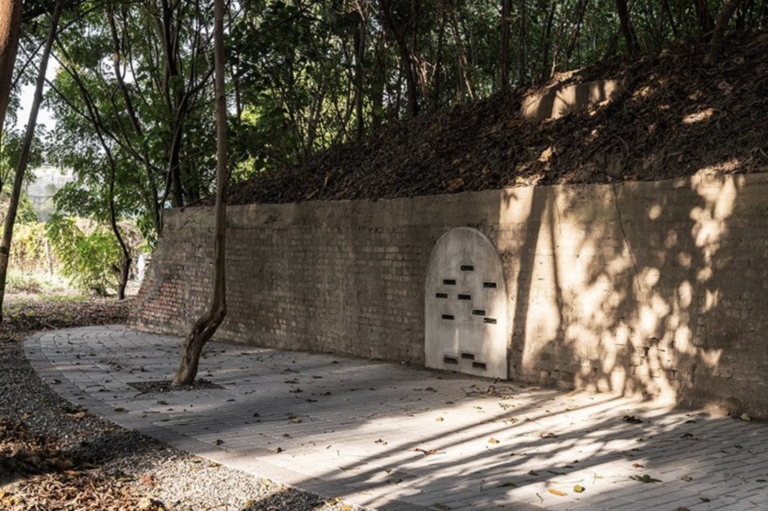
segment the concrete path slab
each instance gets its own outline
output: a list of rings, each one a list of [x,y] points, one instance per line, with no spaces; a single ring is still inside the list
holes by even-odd
[[[212,343],[207,347],[200,374],[221,388],[186,392],[140,393],[130,383],[169,380],[178,365],[180,338],[135,332],[116,326],[62,330],[31,336],[25,345],[28,358],[44,380],[63,397],[117,423],[231,467],[329,497],[343,497],[347,502],[378,509],[453,509],[564,510],[727,509],[768,509],[768,426],[668,407],[661,404],[607,395],[552,390],[366,360]],[[624,416],[635,416],[643,423],[625,422]],[[659,482],[636,481],[646,475]]]

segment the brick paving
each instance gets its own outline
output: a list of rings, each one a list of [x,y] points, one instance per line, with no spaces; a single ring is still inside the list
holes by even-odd
[[[188,392],[141,393],[129,383],[169,380],[176,368],[181,340],[176,337],[135,332],[116,326],[62,330],[35,335],[26,341],[27,356],[42,378],[66,399],[110,420],[228,466],[328,497],[341,497],[350,503],[377,509],[432,509],[587,510],[768,509],[768,426],[624,397],[547,389],[367,360],[213,343],[207,347],[199,375],[222,387]],[[630,478],[645,475],[662,482],[643,483]],[[638,425],[622,420],[628,414],[644,421]],[[573,490],[576,484],[586,489],[581,494]]]

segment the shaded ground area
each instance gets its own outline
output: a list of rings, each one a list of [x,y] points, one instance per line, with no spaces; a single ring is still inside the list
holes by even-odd
[[[84,511],[121,510],[260,510],[264,509],[339,510],[350,508],[341,502],[330,502],[308,493],[291,490],[280,484],[230,469],[189,454],[95,416],[75,403],[67,402],[50,389],[62,383],[54,379],[43,382],[34,371],[24,355],[21,341],[33,332],[57,328],[123,322],[130,305],[109,300],[91,299],[69,299],[33,300],[11,299],[7,305],[6,320],[0,328],[0,482],[0,509],[17,511],[80,510]],[[98,352],[97,359],[107,367],[119,367],[119,360]]]
[[[608,106],[540,124],[528,124],[520,120],[519,111],[523,96],[536,91],[521,91],[422,116],[413,120],[389,123],[380,133],[319,153],[301,165],[261,176],[230,187],[230,204],[299,202],[308,200],[377,199],[483,190],[522,185],[568,183],[606,183],[624,180],[655,180],[691,175],[698,172],[731,173],[766,171],[768,162],[768,33],[761,32],[727,40],[721,64],[710,69],[701,65],[707,46],[683,44],[637,58],[610,61],[556,78],[566,84],[601,79],[621,79],[629,91]]]
[[[667,509],[765,509],[768,504],[768,425],[674,408],[633,398],[546,389],[388,363],[221,344],[209,345],[200,372],[223,389],[138,395],[131,382],[165,381],[172,374],[179,338],[127,331],[120,327],[99,327],[57,331],[31,338],[26,344],[28,358],[45,379],[58,378],[63,382],[52,387],[62,395],[118,422],[199,454],[210,460],[306,489],[323,488],[348,502],[384,509],[428,509],[451,510],[492,509],[614,510]],[[98,361],[104,355],[121,361],[119,370]]]

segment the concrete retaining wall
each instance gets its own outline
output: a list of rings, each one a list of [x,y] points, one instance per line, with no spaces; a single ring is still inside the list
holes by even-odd
[[[732,411],[768,417],[768,201],[768,179],[764,174],[611,185],[536,187],[391,200],[236,206],[229,208],[228,257],[228,316],[218,334],[219,339],[285,349],[327,352],[424,364],[424,286],[430,254],[437,239],[454,226],[472,226],[483,232],[497,245],[503,263],[509,302],[509,365],[511,378],[544,384],[676,399],[685,404],[722,406]],[[213,217],[208,208],[169,211],[166,228],[129,324],[136,329],[183,334],[206,306],[210,291]]]

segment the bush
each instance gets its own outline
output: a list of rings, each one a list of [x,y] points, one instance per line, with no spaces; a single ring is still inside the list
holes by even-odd
[[[63,275],[72,280],[73,284],[83,290],[92,290],[103,296],[107,294],[107,290],[115,285],[117,279],[113,268],[119,268],[121,257],[120,248],[113,234],[102,226],[95,226],[90,232],[85,232],[74,218],[57,215],[53,215],[46,226],[46,234],[51,243],[54,252],[59,262],[59,267]]]
[[[39,223],[29,223],[15,226],[10,255],[10,267],[16,270],[29,273],[40,272],[40,273],[51,272],[57,263],[46,236],[45,224]]]

